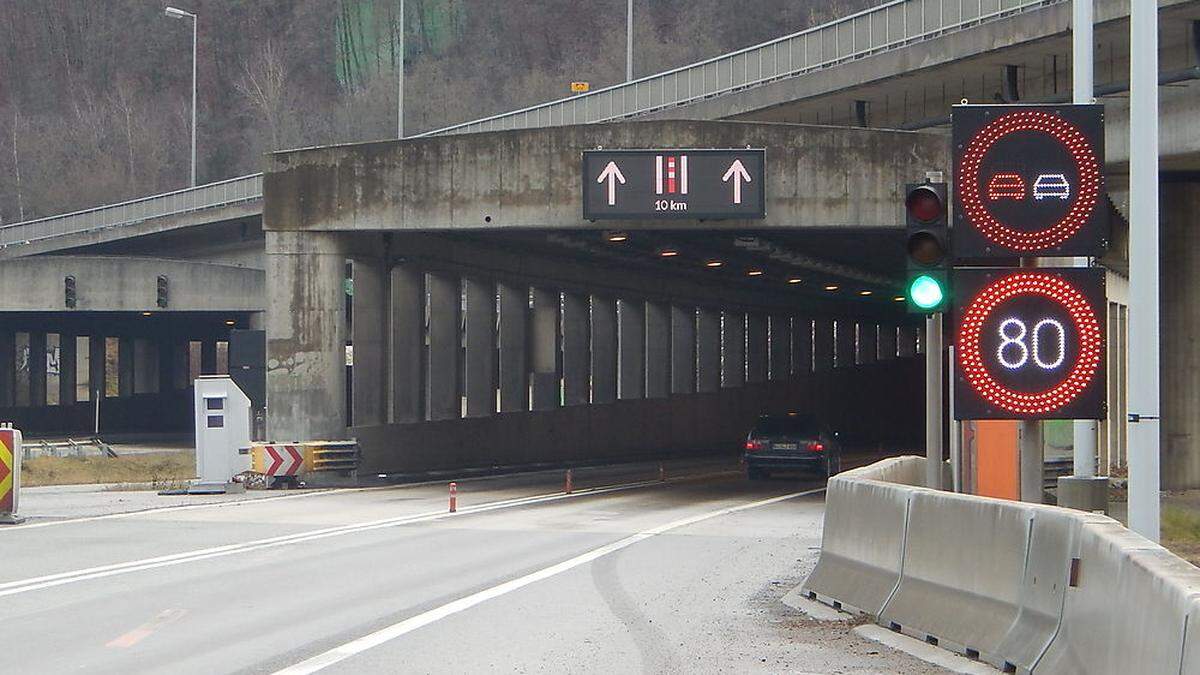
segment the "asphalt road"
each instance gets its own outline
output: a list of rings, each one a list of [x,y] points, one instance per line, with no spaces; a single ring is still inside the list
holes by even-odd
[[[655,464],[580,470],[573,494],[562,494],[562,474],[550,472],[460,482],[457,514],[448,514],[445,484],[288,495],[282,498],[173,508],[109,517],[51,521],[0,530],[0,672],[342,673],[529,672],[775,672],[934,673],[933,667],[855,637],[846,625],[808,621],[778,600],[811,570],[819,548],[823,498],[816,483],[787,480],[748,482],[723,462],[670,463],[667,482],[658,482]]]

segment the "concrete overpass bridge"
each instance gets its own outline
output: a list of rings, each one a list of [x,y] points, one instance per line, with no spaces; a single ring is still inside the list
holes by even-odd
[[[645,283],[606,294],[639,299],[648,318],[665,287],[663,268],[641,269],[645,261],[627,254],[639,246],[646,251],[686,245],[698,258],[710,256],[836,280],[827,285],[873,292],[856,306],[809,290],[800,313],[851,322],[857,335],[859,318],[876,326],[906,323],[895,311],[861,312],[899,280],[897,186],[949,162],[911,163],[882,174],[891,158],[864,158],[862,174],[838,164],[840,148],[811,140],[811,149],[840,171],[812,162],[789,183],[773,184],[767,220],[760,223],[684,223],[682,231],[648,223],[621,224],[638,235],[617,251],[561,192],[572,174],[537,174],[544,183],[505,183],[503,177],[462,173],[471,163],[431,137],[486,132],[493,165],[509,169],[502,176],[522,175],[507,159],[532,156],[524,144],[558,142],[573,153],[604,136],[614,146],[663,145],[662,135],[638,136],[639,125],[578,127],[622,120],[658,120],[700,147],[729,144],[740,125],[704,126],[705,119],[853,127],[827,131],[846,146],[894,143],[895,133],[880,128],[925,129],[937,137],[949,105],[965,98],[974,101],[1064,101],[1069,87],[1069,2],[1054,0],[899,0],[822,26],[707,61],[599,91],[435,131],[410,142],[282,154],[269,159],[268,175],[257,174],[149,198],[0,228],[0,259],[102,256],[185,259],[214,270],[270,270],[268,250],[326,239],[328,262],[340,255],[359,262],[351,267],[361,314],[363,292],[396,286],[392,276],[409,249],[425,251],[415,274],[428,299],[439,285],[433,273],[443,269],[464,288],[472,276],[558,290],[560,315],[557,335],[564,336],[569,294],[587,299],[589,317],[605,290],[593,282],[642,270]],[[1200,279],[1192,278],[1190,230],[1197,139],[1188,113],[1196,96],[1195,0],[1161,1],[1164,163],[1164,257],[1164,267],[1178,267],[1181,283],[1164,289],[1164,354],[1186,351],[1192,312],[1170,310],[1189,307]],[[1126,105],[1122,72],[1127,72],[1127,2],[1097,0],[1097,93],[1108,109],[1110,181],[1118,207],[1123,203]],[[449,394],[424,380],[419,411],[396,415],[395,392],[359,372],[346,403],[311,422],[331,433],[338,425],[405,424],[451,409]],[[264,217],[264,183],[303,175],[329,205],[357,204],[357,195],[330,191],[321,181],[334,180],[379,197],[347,221],[343,211],[292,200],[293,214]],[[505,251],[539,253],[539,273],[568,258],[593,274],[593,281],[463,266],[461,256],[488,262],[506,259]],[[1166,422],[1168,455],[1200,457],[1200,418],[1183,394],[1163,398],[1182,402]],[[738,287],[720,282],[710,309],[768,316],[799,296],[755,292],[755,301],[722,295]],[[282,170],[281,162],[306,162],[336,152],[351,152],[364,167],[386,158],[389,183],[326,157],[326,173]],[[209,315],[193,317],[202,322],[230,315],[238,328],[263,326],[262,313],[210,297]],[[421,181],[454,182],[454,199],[445,203],[419,201]],[[1184,368],[1165,374],[1172,392],[1196,391],[1200,369]],[[847,188],[869,182],[893,191],[866,205]],[[452,372],[465,379],[466,332]],[[364,334],[354,339],[357,362],[362,364],[364,343],[376,338]],[[819,137],[811,127],[780,126],[810,140]],[[706,289],[693,270],[674,282]],[[322,377],[332,377],[331,352],[323,352]],[[1108,265],[1122,270],[1121,239]],[[564,136],[540,136],[532,132],[553,127]],[[403,180],[393,173],[395,165],[415,172]],[[554,367],[569,370],[560,349]],[[463,298],[458,319],[471,315]],[[198,351],[213,353],[205,336]],[[1121,336],[1119,307],[1113,335]],[[485,211],[480,199],[497,196]],[[705,306],[691,296],[683,305]],[[37,348],[39,329],[28,334]],[[294,228],[313,231],[299,239]],[[442,408],[431,405],[435,389]],[[559,400],[566,401],[564,374]],[[536,315],[536,295],[527,303]],[[1112,458],[1120,462],[1119,439]]]

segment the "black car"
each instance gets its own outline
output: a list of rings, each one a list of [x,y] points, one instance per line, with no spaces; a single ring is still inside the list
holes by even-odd
[[[811,414],[790,413],[786,415],[761,416],[747,437],[744,452],[747,475],[752,480],[765,478],[775,471],[798,471],[825,478],[840,472],[841,451],[836,434]]]

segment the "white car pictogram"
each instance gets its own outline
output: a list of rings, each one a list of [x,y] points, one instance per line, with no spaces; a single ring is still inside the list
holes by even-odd
[[[1070,186],[1064,174],[1058,173],[1051,174],[1040,174],[1034,182],[1033,191],[1033,196],[1035,200],[1055,198],[1066,200],[1070,198]]]

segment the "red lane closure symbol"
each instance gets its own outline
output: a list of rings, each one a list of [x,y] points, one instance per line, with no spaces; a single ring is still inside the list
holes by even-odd
[[[297,474],[303,462],[303,455],[295,445],[268,445],[263,447],[271,463],[266,467],[265,474],[271,476],[289,476]]]
[[[1060,410],[1078,397],[1094,379],[1100,366],[1104,339],[1098,318],[1086,297],[1068,281],[1052,274],[1033,272],[1018,272],[1000,279],[983,288],[963,311],[957,340],[960,369],[974,391],[994,406],[1018,415],[1044,415]],[[982,347],[983,327],[996,308],[1005,301],[1022,296],[1040,296],[1064,307],[1073,324],[1079,340],[1078,355],[1063,379],[1043,391],[1030,393],[1018,391],[1001,383],[994,377],[985,363]]]
[[[1058,115],[1041,110],[1022,110],[999,116],[974,135],[963,153],[957,181],[961,202],[968,218],[986,239],[1014,251],[1035,252],[1061,245],[1077,233],[1086,223],[1097,207],[1102,188],[1102,176],[1098,160],[1090,142],[1080,128]],[[1078,185],[1068,211],[1059,219],[1045,228],[1031,231],[1012,227],[998,219],[987,206],[981,188],[981,166],[987,153],[997,142],[1017,132],[1040,132],[1056,140],[1071,157],[1078,175]],[[989,178],[988,195],[992,201],[1005,198],[1020,200],[1025,197],[1025,181],[1018,174],[1009,173]],[[1066,197],[1061,187],[1056,187],[1051,196]]]

